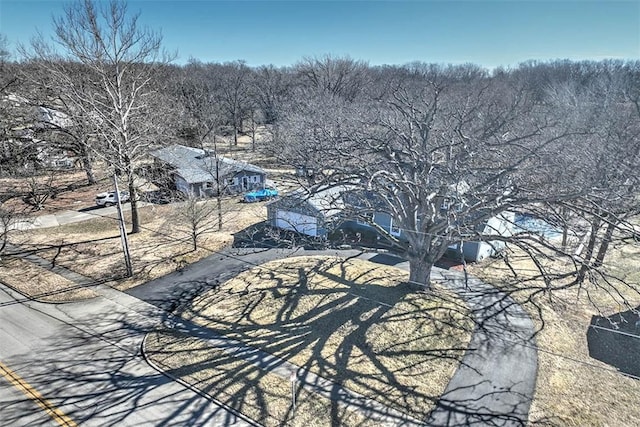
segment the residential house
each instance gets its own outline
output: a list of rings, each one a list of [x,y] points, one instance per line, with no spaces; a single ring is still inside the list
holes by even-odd
[[[211,197],[217,195],[218,191],[223,194],[234,194],[265,187],[266,173],[263,169],[249,163],[219,156],[210,151],[176,144],[151,152],[158,167],[170,174],[175,189],[187,195],[194,195],[198,197]]]
[[[314,237],[326,238],[335,229],[353,230],[371,235],[378,235],[382,240],[385,233],[405,241],[404,232],[391,215],[382,208],[371,213],[371,206],[376,206],[374,194],[360,191],[354,192],[352,187],[342,185],[315,189],[299,189],[283,196],[267,205],[268,223],[272,226],[283,229],[296,231]],[[456,254],[462,254],[467,261],[479,261],[495,254],[504,248],[504,241],[464,241],[451,245],[449,250]],[[485,237],[496,235],[507,236],[513,233],[514,213],[505,212],[479,224],[476,229],[476,235]],[[361,209],[362,196],[369,200],[368,209]],[[359,211],[367,213],[360,217],[355,213]],[[383,229],[384,233],[378,231]]]
[[[341,220],[341,216],[345,209],[345,205],[342,195],[348,188],[344,186],[317,188],[312,190],[304,188],[300,188],[277,199],[267,204],[267,220],[270,225],[282,229],[295,231],[308,236],[325,238],[331,230],[335,228]]]
[[[55,109],[43,106],[35,106],[27,99],[14,94],[8,94],[0,99],[2,112],[10,117],[12,126],[6,130],[5,139],[0,142],[0,155],[4,163],[12,163],[16,166],[25,168],[34,167],[63,168],[72,168],[77,160],[74,154],[65,148],[65,135],[55,130],[62,130],[72,127],[74,123],[67,114]],[[47,139],[41,139],[44,134]]]

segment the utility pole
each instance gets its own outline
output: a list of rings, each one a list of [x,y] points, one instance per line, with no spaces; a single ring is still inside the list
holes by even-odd
[[[124,255],[127,274],[127,278],[133,276],[133,272],[129,249],[128,240],[124,220],[118,184],[116,175],[114,172],[113,176],[113,180],[116,194],[116,202],[120,232],[121,241],[123,248]]]

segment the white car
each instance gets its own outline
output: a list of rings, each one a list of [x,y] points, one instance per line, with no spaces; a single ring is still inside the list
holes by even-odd
[[[101,206],[111,206],[117,204],[117,196],[115,191],[111,191],[109,192],[105,192],[97,194],[95,199],[96,205]],[[125,191],[120,191],[120,202],[125,202],[130,200],[129,192]]]

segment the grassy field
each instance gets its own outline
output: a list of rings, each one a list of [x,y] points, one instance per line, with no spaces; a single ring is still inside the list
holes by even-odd
[[[51,228],[29,230],[12,235],[13,242],[23,248],[36,251],[37,255],[85,276],[97,280],[113,279],[111,285],[120,289],[126,289],[175,271],[178,261],[194,262],[233,242],[233,234],[255,223],[265,219],[266,211],[263,203],[248,205],[238,203],[237,197],[224,200],[223,230],[217,231],[215,227],[201,237],[198,250],[193,250],[189,237],[188,225],[180,214],[181,204],[161,205],[151,205],[140,208],[142,232],[129,236],[129,243],[134,273],[134,278],[123,280],[125,267],[117,222],[114,215],[103,217],[97,214],[95,219]],[[50,277],[44,281],[13,281],[8,283],[27,295],[38,296],[46,289],[49,294],[46,300],[66,301],[90,297],[92,293],[66,292],[73,284],[44,269],[37,277]],[[24,269],[25,263],[3,256],[0,274],[19,277],[30,272]],[[203,203],[214,204],[214,200]],[[216,219],[212,215],[211,222]]]
[[[405,284],[408,275],[400,270],[360,260],[345,260],[323,257],[305,257],[272,262],[248,271],[197,299],[181,315],[220,333],[266,351],[391,407],[420,419],[427,416],[454,372],[470,338],[471,323],[461,301],[437,286],[433,294],[416,293]],[[262,396],[259,401],[243,399],[236,401],[237,395],[233,381],[220,381],[226,376],[193,349],[214,354],[216,350],[209,348],[191,338],[160,333],[150,338],[148,350],[154,360],[173,369],[173,373],[209,390],[215,395],[230,396],[228,404],[261,421],[274,419],[275,425],[287,422],[287,400],[273,395],[270,388],[255,382],[246,386],[254,396]],[[331,419],[317,425],[348,424],[339,407],[326,401],[330,408]],[[306,425],[306,420],[296,418],[293,425]],[[265,373],[255,372],[258,377]]]
[[[640,305],[640,297],[637,291],[640,280],[640,248],[632,245],[625,245],[612,249],[606,261],[609,272],[626,279],[632,287],[618,285],[607,290],[600,281],[538,297],[524,305],[541,329],[537,337],[539,369],[534,400],[529,417],[530,423],[536,425],[579,426],[634,426],[640,419],[640,381],[626,376],[614,367],[590,356],[587,335],[592,316],[612,314],[629,309],[627,304],[633,307]],[[513,278],[503,260],[492,260],[469,268],[471,273],[499,287],[512,290],[518,288],[520,281]],[[532,262],[516,253],[512,257],[512,263],[522,278],[530,276],[534,267]],[[529,292],[513,295],[523,303]],[[613,352],[624,352],[629,350],[622,348],[609,348]],[[528,283],[540,287],[543,283]]]
[[[18,258],[6,258],[1,261],[0,276],[0,281],[12,288],[18,290],[22,293],[40,301],[47,302],[57,302],[78,300],[91,298],[97,295],[90,289],[78,287],[72,282],[57,274],[51,272],[43,268]]]

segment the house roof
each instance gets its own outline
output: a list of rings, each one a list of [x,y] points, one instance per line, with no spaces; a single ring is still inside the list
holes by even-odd
[[[209,182],[215,180],[216,170],[216,166],[221,177],[237,174],[243,172],[250,172],[264,175],[265,171],[257,166],[244,162],[220,156],[216,158],[211,152],[196,148],[176,144],[151,152],[151,155],[168,164],[174,167],[179,175],[189,183]]]
[[[298,199],[300,203],[307,203],[317,211],[327,217],[335,215],[342,212],[346,206],[343,198],[343,194],[352,188],[343,184],[338,186],[324,186],[308,188],[299,188],[283,196],[282,199]],[[280,200],[275,200],[272,204],[277,204]]]

